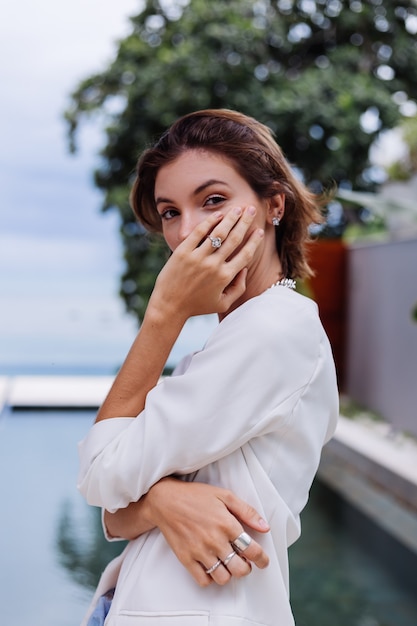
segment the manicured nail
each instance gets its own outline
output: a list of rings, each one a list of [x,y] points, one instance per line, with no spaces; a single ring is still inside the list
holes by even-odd
[[[263,518],[259,518],[258,520],[258,524],[260,528],[267,529],[269,529],[269,525],[268,524]]]
[[[250,215],[254,216],[256,213],[256,208],[252,206],[249,206],[247,210]]]
[[[265,233],[266,232],[262,229],[260,229],[256,232],[258,232],[258,236],[261,238],[263,238]]]
[[[214,212],[214,217],[215,219],[219,219],[224,215],[220,212],[217,212],[215,214]]]
[[[234,214],[237,214],[235,215],[240,216],[242,213],[242,209],[239,207],[235,207],[233,210]]]

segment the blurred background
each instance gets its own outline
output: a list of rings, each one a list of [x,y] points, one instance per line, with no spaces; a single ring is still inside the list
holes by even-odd
[[[117,231],[117,218],[112,215],[100,216],[100,195],[92,185],[92,172],[101,135],[93,124],[83,132],[83,145],[76,159],[71,157],[68,150],[63,115],[69,93],[85,73],[104,66],[114,52],[114,40],[128,31],[127,14],[135,9],[135,2],[123,0],[115,7],[109,2],[76,2],[68,11],[47,0],[35,3],[24,0],[6,9],[1,23],[2,73],[1,157],[0,280],[0,368],[4,373],[46,371],[77,366],[115,366],[128,345],[133,333],[133,325],[123,313],[123,307],[117,297],[117,280],[123,262]]]
[[[305,515],[303,537],[291,550],[293,604],[298,626],[411,626],[417,624],[417,445],[417,5],[415,1],[263,0],[118,0],[75,0],[66,8],[48,0],[22,1],[4,8],[0,28],[2,103],[0,160],[0,498],[3,503],[0,532],[0,599],[7,626],[29,622],[34,626],[66,626],[80,621],[100,571],[115,549],[102,541],[99,517],[85,506],[75,491],[77,467],[76,446],[93,419],[95,409],[134,338],[156,276],[167,255],[161,242],[148,236],[134,221],[127,200],[137,155],[178,116],[201,107],[237,108],[269,125],[297,173],[315,192],[336,186],[336,197],[328,204],[325,225],[312,227],[316,239],[309,252],[317,276],[297,288],[316,300],[335,355],[341,395],[341,422],[335,438],[326,449]],[[202,345],[216,322],[211,317],[189,320],[166,365],[170,369],[183,354]]]

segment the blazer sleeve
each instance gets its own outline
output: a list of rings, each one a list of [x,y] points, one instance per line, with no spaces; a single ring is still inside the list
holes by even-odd
[[[140,498],[162,477],[176,473],[185,474],[195,471],[229,454],[253,438],[274,430],[285,429],[295,405],[318,367],[328,367],[319,343],[327,341],[315,311],[312,307],[300,306],[273,316],[268,301],[261,308],[253,299],[222,320],[202,351],[194,355],[187,369],[182,375],[166,378],[148,394],[144,410],[137,418],[107,419],[95,424],[79,447],[81,464],[78,487],[89,503],[114,511]]]

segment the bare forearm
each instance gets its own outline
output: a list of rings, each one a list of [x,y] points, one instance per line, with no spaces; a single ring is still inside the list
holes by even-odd
[[[104,512],[104,521],[107,531],[112,537],[130,540],[134,539],[146,532],[153,529],[155,526],[148,517],[146,499],[146,495],[137,502],[132,503],[124,509],[120,509],[113,514],[107,511]]]
[[[104,522],[108,532],[113,537],[123,539],[135,539],[152,529],[157,527],[160,513],[155,504],[162,501],[162,510],[171,502],[170,492],[178,483],[178,479],[169,476],[162,479],[154,485],[150,489],[138,502],[131,502],[125,509],[120,509],[114,513],[104,512]],[[177,500],[175,491],[174,500]]]
[[[151,488],[139,501],[130,503],[126,508],[120,509],[113,514],[106,510],[104,513],[104,522],[107,530],[110,535],[115,538],[121,538],[129,540],[134,539],[157,526],[156,516],[152,504],[152,498],[158,498],[160,491],[164,497],[164,489],[169,488],[178,483],[177,479],[170,477],[162,479]]]
[[[185,319],[181,317],[168,316],[158,312],[153,307],[146,315],[140,330],[109,392],[97,415],[96,421],[119,416],[128,417],[135,417],[143,410],[147,393],[156,385],[162,372],[171,350],[183,326]]]

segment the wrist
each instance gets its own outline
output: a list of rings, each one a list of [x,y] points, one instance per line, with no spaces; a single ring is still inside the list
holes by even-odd
[[[179,334],[188,318],[188,317],[184,310],[174,306],[173,304],[167,301],[152,297],[151,298],[146,309],[142,325],[146,324],[156,330],[160,328],[165,334],[169,328],[173,335],[174,333]]]
[[[161,510],[163,510],[166,500],[165,496],[168,483],[176,479],[168,478],[163,478],[152,486],[147,493],[142,499],[143,505],[143,511],[142,509],[143,517],[147,523],[153,527],[159,527],[159,523],[161,518]]]

